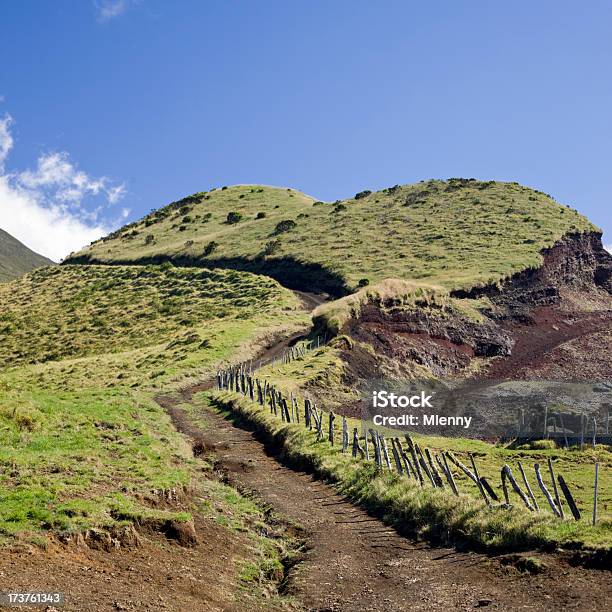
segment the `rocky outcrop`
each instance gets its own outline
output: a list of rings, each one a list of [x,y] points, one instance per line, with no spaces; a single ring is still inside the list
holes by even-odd
[[[529,316],[529,311],[536,307],[553,305],[560,302],[562,291],[568,289],[579,292],[592,293],[598,291],[612,294],[612,256],[603,248],[600,232],[569,234],[549,248],[542,250],[543,263],[540,267],[523,271],[514,275],[501,284],[454,291],[451,295],[457,298],[473,298],[488,297],[499,309],[489,314],[495,318],[510,318],[521,319]]]
[[[591,334],[607,324],[612,306],[612,257],[602,246],[600,233],[569,234],[542,253],[543,263],[539,268],[526,270],[513,276],[503,283],[451,293],[455,305],[462,299],[488,298],[491,307],[484,310],[480,321],[466,316],[463,309],[453,306],[453,300],[441,307],[408,308],[396,307],[392,304],[368,304],[363,307],[358,318],[350,320],[341,331],[374,349],[374,354],[397,362],[399,373],[409,373],[411,364],[423,366],[434,376],[450,376],[467,373],[473,358],[507,357],[496,361],[497,367],[516,362],[521,366],[521,375],[528,376],[530,358],[580,336],[582,332]],[[597,312],[589,312],[595,300],[598,304]],[[347,350],[344,357],[350,364],[351,356]],[[502,375],[512,377],[514,372],[504,371]],[[566,370],[569,374],[574,370],[568,366]]]

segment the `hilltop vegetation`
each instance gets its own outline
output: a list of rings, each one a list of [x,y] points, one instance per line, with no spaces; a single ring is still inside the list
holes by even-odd
[[[514,273],[541,264],[540,251],[554,243],[567,233],[598,231],[587,219],[543,193],[514,183],[484,182],[468,179],[448,179],[391,187],[377,192],[363,191],[352,198],[331,203],[317,201],[295,190],[255,186],[238,186],[198,193],[171,204],[95,243],[72,258],[72,262],[157,262],[172,259],[178,263],[248,269],[273,276],[288,286],[318,288],[340,294],[388,278],[422,281],[451,289],[498,282]]]
[[[54,262],[36,253],[31,250],[5,231],[0,228],[0,283],[16,278],[36,268],[49,265]]]
[[[171,389],[187,376],[202,376],[213,371],[221,361],[249,355],[260,336],[298,327],[306,319],[295,296],[270,279],[239,272],[166,267],[52,267],[39,270],[0,287],[0,538],[28,532],[33,540],[50,531],[70,536],[98,527],[115,533],[137,522],[162,529],[170,522],[189,522],[190,506],[181,502],[194,480],[195,466],[190,448],[174,429],[166,412],[152,400],[157,388]]]
[[[136,349],[176,337],[177,332],[217,319],[247,319],[263,309],[268,311],[296,308],[297,299],[271,279],[228,270],[184,269],[167,265],[142,267],[72,266],[48,267],[34,272],[9,284],[0,286],[0,367]]]

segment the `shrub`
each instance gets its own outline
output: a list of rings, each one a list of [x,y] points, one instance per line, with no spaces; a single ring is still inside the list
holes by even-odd
[[[365,198],[365,197],[369,196],[372,192],[371,190],[365,190],[356,194],[355,197],[356,200]]]
[[[346,205],[339,203],[340,204],[336,204],[332,212],[334,213],[338,213],[343,211],[347,209]]]
[[[227,224],[235,224],[239,222],[242,218],[242,214],[238,212],[232,211],[228,213],[227,218],[226,220]]]
[[[204,256],[208,256],[213,253],[218,246],[218,243],[214,241],[210,241],[206,246],[204,250]]]
[[[365,278],[363,278],[358,281],[358,286],[360,287],[364,287],[369,285],[369,279]]]
[[[182,223],[189,224],[187,223],[192,223],[193,219],[191,216],[188,215],[184,217],[183,216]]]
[[[279,234],[294,229],[297,225],[295,221],[291,220],[283,220],[276,225],[274,232],[274,234]]]
[[[266,213],[264,212],[258,212],[256,216],[256,219],[261,219],[266,217]]]
[[[145,238],[145,245],[149,245],[155,242],[155,239],[153,235],[147,235]]]
[[[266,243],[264,250],[264,254],[267,256],[271,255],[278,251],[281,245],[281,241],[279,240],[274,240]]]

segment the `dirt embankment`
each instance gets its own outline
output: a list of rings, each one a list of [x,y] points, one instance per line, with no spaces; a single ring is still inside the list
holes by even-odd
[[[350,320],[340,332],[375,348],[375,356],[356,345],[345,353],[350,383],[354,384],[361,378],[382,376],[392,362],[398,375],[428,373],[438,377],[473,375],[472,362],[478,356],[485,365],[479,375],[501,378],[534,377],[548,376],[562,380],[593,378],[612,379],[612,353],[608,333],[612,328],[612,256],[603,249],[599,233],[569,235],[542,253],[544,262],[541,267],[520,272],[501,284],[453,292],[454,300],[486,298],[490,306],[482,311],[483,319],[476,322],[458,311],[382,309],[369,305],[363,308],[359,320]]]

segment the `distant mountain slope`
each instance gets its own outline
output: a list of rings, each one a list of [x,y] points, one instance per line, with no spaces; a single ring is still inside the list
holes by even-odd
[[[17,277],[36,268],[54,264],[51,260],[36,253],[6,232],[0,228],[0,283]]]
[[[233,267],[268,274],[290,287],[328,290],[336,294],[354,290],[358,285],[393,278],[437,284],[450,288],[465,288],[494,283],[525,269],[539,267],[542,262],[541,251],[571,233],[599,231],[587,219],[543,193],[514,183],[484,182],[471,179],[448,179],[392,187],[376,192],[364,191],[351,198],[331,203],[319,202],[295,190],[258,186],[237,186],[195,194],[156,211],[80,252],[70,261],[83,263],[156,262],[171,259],[180,264]]]

